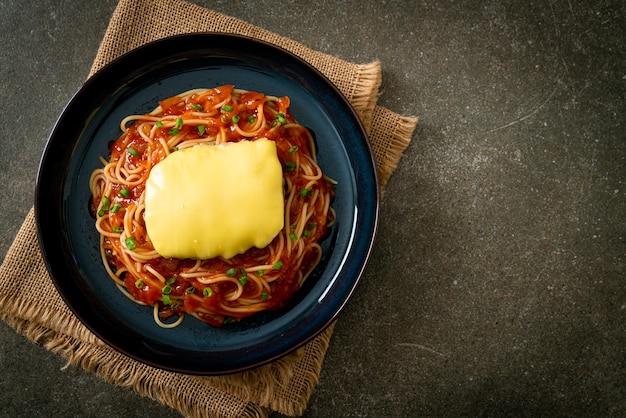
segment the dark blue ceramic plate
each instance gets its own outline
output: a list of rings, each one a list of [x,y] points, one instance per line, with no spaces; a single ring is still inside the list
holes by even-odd
[[[366,133],[357,116],[345,98],[323,75],[299,58],[277,47],[247,38],[220,34],[195,34],[168,38],[141,47],[121,57],[90,78],[71,100],[56,123],[45,148],[38,173],[35,206],[39,240],[48,269],[60,294],[77,317],[95,334],[114,348],[137,360],[158,368],[190,374],[211,375],[230,373],[255,367],[281,357],[308,342],[333,322],[350,297],[361,276],[372,246],[378,219],[379,193],[377,171]],[[334,206],[338,216],[331,235],[323,243],[326,255],[288,307],[280,311],[260,313],[239,323],[216,329],[189,316],[180,327],[170,330],[159,328],[152,319],[152,308],[135,304],[120,293],[103,268],[99,253],[98,236],[88,210],[90,172],[100,166],[99,156],[108,157],[108,143],[120,135],[119,123],[125,115],[150,112],[163,99],[193,88],[210,87],[232,83],[238,88],[262,92],[269,95],[291,97],[290,111],[300,123],[312,129],[317,139],[319,162],[325,172],[338,181]]]

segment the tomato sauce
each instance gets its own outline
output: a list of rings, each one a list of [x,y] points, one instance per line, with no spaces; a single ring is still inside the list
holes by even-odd
[[[309,182],[296,165],[303,163],[304,155],[313,155],[310,133],[304,127],[288,128],[279,125],[298,124],[289,113],[290,100],[287,96],[269,102],[263,93],[254,92],[234,93],[234,86],[226,85],[183,98],[176,96],[160,101],[162,116],[179,116],[183,122],[175,134],[184,134],[184,141],[214,137],[221,133],[226,141],[254,140],[258,138],[266,138],[276,142],[278,160],[284,168],[283,175],[295,188],[296,193],[290,208],[290,223],[295,223],[308,197],[316,190],[334,196],[332,185],[325,180],[315,182],[310,190],[303,190]],[[127,289],[135,299],[149,305],[159,304],[159,315],[163,320],[185,312],[192,312],[202,320],[216,326],[247,316],[252,313],[229,310],[224,307],[236,306],[240,302],[227,300],[239,286],[229,280],[208,284],[181,274],[196,265],[196,260],[166,258],[161,257],[144,262],[166,280],[165,286],[160,280],[138,277],[126,273],[122,278]],[[114,213],[110,212],[108,220],[113,231],[123,229],[126,213],[139,204],[151,167],[167,157],[163,149],[151,147],[138,130],[139,123],[127,127],[126,132],[110,145],[110,161],[122,160],[126,167],[140,168],[142,182],[132,186],[113,183],[110,190],[114,202],[121,206]],[[269,283],[269,291],[264,289],[260,303],[265,310],[283,308],[298,289],[300,275],[310,272],[318,258],[315,250],[305,253],[299,267],[284,247],[278,264],[266,274],[280,274],[279,278]],[[278,235],[271,245],[264,249],[253,248],[228,260],[218,258],[201,261],[201,268],[208,275],[232,272],[243,288],[239,299],[259,298],[259,286],[250,276],[261,272],[245,271],[270,258],[270,247],[278,248]],[[306,224],[303,240],[317,243],[328,234],[327,216],[316,210]],[[109,263],[114,271],[124,267],[122,258],[115,255],[122,244],[115,244],[107,237],[104,241]],[[133,222],[132,231],[126,231],[140,248],[149,242],[143,223]],[[193,124],[184,124],[185,120],[198,120],[198,112],[208,112],[227,100],[232,99],[227,106],[222,106],[214,117],[206,118],[202,129]],[[267,120],[266,126],[249,139],[240,135],[234,125],[245,131],[250,129],[262,115]],[[166,128],[157,126],[156,136],[167,139],[174,134],[171,127]],[[95,195],[91,201],[94,208],[98,207],[101,197]],[[263,115],[258,114],[261,104]]]

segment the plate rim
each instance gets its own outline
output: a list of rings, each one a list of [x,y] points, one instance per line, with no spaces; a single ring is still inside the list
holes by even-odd
[[[38,167],[35,191],[35,221],[39,246],[47,270],[54,285],[64,302],[80,322],[93,333],[114,349],[138,361],[160,369],[199,375],[220,375],[248,370],[268,363],[286,355],[303,346],[318,336],[334,322],[347,304],[359,283],[370,258],[378,228],[380,207],[380,185],[379,174],[371,142],[362,122],[354,108],[342,92],[318,69],[297,55],[281,47],[262,40],[242,35],[214,32],[198,32],[198,33],[174,35],[147,43],[122,54],[98,70],[82,84],[65,105],[48,136]],[[109,341],[100,329],[94,329],[94,325],[86,321],[81,312],[77,312],[66,289],[62,287],[56,277],[57,269],[50,259],[47,245],[49,238],[43,228],[43,205],[41,192],[42,176],[53,144],[58,146],[59,140],[55,140],[55,135],[62,124],[68,112],[81,96],[97,85],[99,81],[124,63],[168,42],[182,42],[190,38],[202,38],[227,39],[259,45],[282,54],[314,74],[343,101],[343,106],[351,114],[366,154],[371,165],[373,177],[369,179],[374,181],[375,196],[370,216],[371,238],[365,247],[361,262],[348,292],[321,327],[283,351],[258,362],[234,368],[228,367],[212,370],[183,368],[139,358],[135,354]],[[79,136],[71,140],[71,146],[75,147],[83,137]],[[71,164],[71,157],[66,167],[68,171]],[[67,180],[67,173],[62,177]],[[59,186],[62,190],[65,186]]]

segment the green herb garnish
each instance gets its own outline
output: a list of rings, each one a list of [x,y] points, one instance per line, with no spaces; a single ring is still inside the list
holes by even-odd
[[[122,206],[119,202],[115,202],[117,203],[114,203],[110,210],[111,213],[114,214],[118,212],[122,207]]]
[[[125,239],[125,244],[128,250],[132,251],[136,249],[137,245],[135,240],[133,236],[130,236]]]

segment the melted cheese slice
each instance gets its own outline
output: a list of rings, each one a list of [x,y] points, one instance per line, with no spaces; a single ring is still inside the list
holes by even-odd
[[[156,251],[163,257],[205,259],[221,256],[228,259],[253,247],[263,248],[268,245],[284,226],[284,205],[282,168],[277,156],[276,145],[273,141],[262,139],[254,141],[245,141],[215,145],[198,145],[175,152],[153,167],[146,184],[144,214],[147,233]]]

